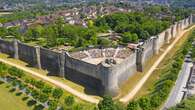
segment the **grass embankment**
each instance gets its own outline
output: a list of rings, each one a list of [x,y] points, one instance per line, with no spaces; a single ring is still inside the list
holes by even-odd
[[[19,97],[14,94],[10,92],[9,91],[9,87],[8,85],[4,83],[5,84],[1,84],[0,87],[0,110],[29,110],[33,109],[27,106],[25,101],[23,101],[21,96]]]
[[[174,107],[173,107],[168,110],[195,110],[195,96],[191,97],[190,97],[183,101],[179,104],[178,104]]]
[[[147,75],[146,74],[155,62],[160,56],[163,52],[164,50],[168,48],[169,44],[172,44],[170,43],[168,44],[166,44],[160,49],[159,54],[152,57],[147,61],[144,67],[144,71],[143,72],[139,72],[135,73],[132,77],[130,77],[126,83],[121,86],[121,97],[124,96],[130,92],[128,91],[131,91],[133,89],[143,76]],[[157,78],[158,80],[157,75],[158,74],[152,74],[149,81],[150,81],[149,84],[148,86],[151,87],[150,84],[151,84],[150,82],[155,81]],[[149,92],[146,90],[141,92],[143,92],[143,93],[147,94]],[[146,84],[142,87],[145,88]],[[171,42],[175,39],[173,39],[169,42]],[[174,49],[176,48],[172,49],[172,52]],[[179,42],[181,42],[180,40]]]
[[[171,63],[174,57],[175,56],[177,55],[177,51],[181,49],[181,48],[188,39],[189,34],[193,32],[191,31],[188,32],[183,35],[183,36],[174,47],[174,48],[171,49],[170,53],[167,54],[165,58],[160,64],[158,67],[149,78],[140,90],[136,95],[136,98],[140,97],[147,94],[153,89],[153,85],[155,84],[157,80],[159,80],[162,74],[167,73],[165,72],[171,68],[171,64],[173,63]],[[162,48],[164,49],[167,47]]]
[[[176,81],[180,70],[184,61],[185,56],[189,50],[192,46],[191,44],[195,37],[195,31],[189,31],[191,32],[187,32],[180,40],[175,47],[166,57],[162,63],[161,61],[161,63],[153,74],[148,80],[137,95],[137,98],[133,101],[131,101],[128,105],[129,109],[130,107],[134,107],[134,109],[132,110],[153,110],[153,109],[157,110],[161,108],[161,107],[164,103],[169,95],[170,92]]]
[[[37,69],[32,67],[29,67],[28,64],[20,60],[14,59],[9,57],[8,55],[4,54],[1,53],[0,55],[0,59],[1,58],[5,60],[10,61],[13,63],[17,64],[21,66],[27,67],[31,70],[38,73],[49,77],[50,78],[57,80],[67,85],[72,88],[73,88],[78,91],[82,93],[86,93],[85,90],[86,88],[83,86],[78,84],[66,79],[54,76],[48,76],[48,71],[44,70]],[[93,95],[93,97],[100,99],[100,97],[98,96]],[[31,76],[32,77],[36,77],[30,74],[27,74]],[[94,92],[96,91],[92,89],[89,91],[94,91]]]
[[[168,70],[171,68],[171,64],[173,64],[169,61],[172,61],[175,56],[177,56],[178,52],[176,51],[179,51],[184,44],[188,39],[188,37],[192,31],[188,31],[190,32],[186,32],[183,36],[174,47],[174,48],[171,49],[170,53],[167,54],[165,58],[160,64],[158,67],[153,73],[143,86],[140,90],[136,95],[136,98],[140,97],[149,93],[153,89],[153,85],[155,84],[157,80],[159,80],[162,75]]]

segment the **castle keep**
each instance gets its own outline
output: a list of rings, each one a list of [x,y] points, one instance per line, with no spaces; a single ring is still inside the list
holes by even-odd
[[[138,44],[132,49],[125,47],[110,48],[96,49],[98,48],[93,49],[89,49],[82,51],[75,52],[71,53],[65,52],[58,53],[51,50],[36,46],[37,47],[30,46],[22,43],[17,40],[13,40],[12,42],[0,39],[0,52],[5,53],[16,59],[19,59],[26,62],[31,66],[41,69],[47,70],[50,75],[60,76],[80,84],[84,84],[97,89],[97,91],[101,91],[101,94],[108,94],[114,96],[118,95],[120,85],[126,82],[128,79],[130,77],[138,71],[142,72],[144,70],[144,66],[148,59],[149,59],[156,54],[159,54],[160,48],[165,44],[169,44],[170,40],[176,37],[179,33],[190,25],[194,22],[193,15],[185,19],[175,23],[169,27],[169,28],[155,36],[154,36],[147,40]]]

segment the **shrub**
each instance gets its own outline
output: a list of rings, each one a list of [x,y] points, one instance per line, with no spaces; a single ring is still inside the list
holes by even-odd
[[[12,67],[8,69],[8,73],[13,76],[15,76],[19,78],[23,77],[25,75],[22,70],[20,70],[15,67]]]
[[[162,100],[160,96],[157,94],[152,96],[151,95],[150,101],[151,107],[155,108],[156,107],[160,106],[162,102],[160,101]]]
[[[39,101],[43,103],[44,103],[48,100],[49,96],[45,94],[41,93],[40,93],[38,97]]]
[[[36,105],[33,110],[44,110],[44,106],[40,104],[38,105]]]
[[[104,95],[103,100],[100,101],[98,105],[99,110],[114,110],[114,103],[111,97],[109,96],[105,96]]]
[[[129,104],[127,106],[127,110],[139,110],[139,103],[135,101],[133,101],[129,102]]]
[[[57,106],[57,101],[55,100],[49,100],[48,103],[49,107],[48,110],[56,110]]]
[[[41,81],[36,81],[34,82],[34,86],[40,89],[44,87],[44,82],[40,80]]]
[[[4,64],[0,62],[0,76],[3,77],[7,76],[8,67]]]
[[[114,105],[115,105],[114,109],[115,107],[115,110],[126,110],[123,104],[117,101]]]
[[[42,92],[48,94],[52,93],[52,90],[53,88],[47,85],[45,85],[42,90]]]
[[[72,107],[74,108],[71,110],[83,110],[83,106],[78,104]]]
[[[67,96],[64,101],[67,106],[72,106],[73,105],[75,101],[73,96]]]
[[[59,88],[55,88],[52,93],[52,96],[57,99],[59,99],[63,94],[63,90]]]
[[[150,110],[151,107],[150,100],[148,97],[143,97],[138,101],[140,102],[138,102],[140,107],[144,110]]]

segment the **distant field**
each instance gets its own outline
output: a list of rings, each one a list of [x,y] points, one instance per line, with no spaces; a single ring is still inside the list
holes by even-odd
[[[22,100],[22,97],[18,96],[15,95],[17,94],[9,92],[10,88],[5,87],[8,85],[6,84],[1,84],[0,87],[0,110],[33,110],[27,106],[26,102]]]

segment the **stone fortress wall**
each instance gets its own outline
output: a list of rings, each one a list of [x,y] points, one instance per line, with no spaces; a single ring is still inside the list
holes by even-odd
[[[126,82],[130,76],[134,75],[137,71],[141,72],[144,70],[144,66],[148,59],[155,55],[159,53],[160,49],[164,44],[168,44],[171,39],[177,37],[181,30],[185,29],[195,21],[192,15],[191,16],[172,25],[167,29],[156,36],[154,36],[144,42],[140,43],[137,47],[130,52],[122,49],[119,49],[89,50],[87,54],[84,50],[84,52],[75,54],[77,57],[73,57],[70,53],[64,52],[59,53],[51,50],[36,46],[30,46],[22,43],[16,40],[12,41],[6,41],[0,38],[0,52],[5,53],[16,59],[19,59],[26,62],[31,66],[41,69],[47,70],[50,75],[60,76],[66,78],[82,85],[86,85],[96,89],[102,94],[108,94],[114,96],[118,95],[120,85]],[[106,59],[102,60],[100,63],[94,64],[82,60],[84,59],[88,60],[89,56],[91,53],[90,58],[101,58],[105,57]],[[123,59],[118,63],[113,63],[115,62],[114,58]],[[91,54],[95,52],[97,54]],[[127,53],[124,56],[123,53]]]

